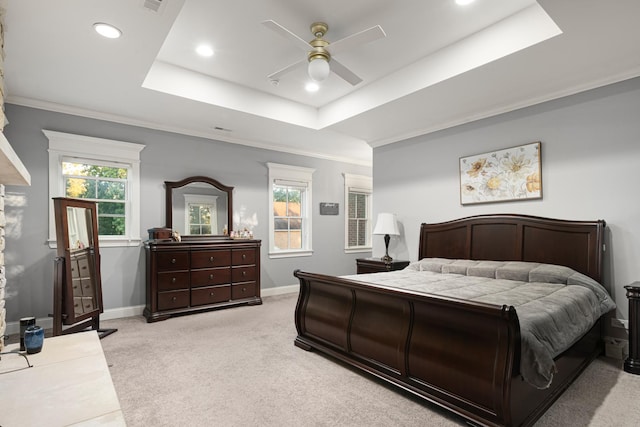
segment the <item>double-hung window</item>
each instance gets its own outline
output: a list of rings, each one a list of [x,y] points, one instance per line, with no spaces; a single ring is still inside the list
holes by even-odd
[[[313,169],[272,163],[268,163],[269,170],[270,220],[269,228],[270,232],[270,243],[269,254],[271,258],[295,256],[308,256],[312,254],[311,235],[312,226],[311,197]]]
[[[97,203],[99,241],[102,246],[137,246],[140,242],[139,207],[140,203],[139,162],[139,154],[144,145],[43,130],[49,141],[49,197],[65,197],[90,200]],[[49,216],[49,240],[51,247],[55,246],[55,220],[53,212],[53,205],[51,201]]]
[[[345,252],[350,253],[371,251],[372,245],[371,240],[372,223],[371,219],[372,191],[372,178],[366,176],[354,175],[345,173],[345,203],[346,207],[345,222]]]

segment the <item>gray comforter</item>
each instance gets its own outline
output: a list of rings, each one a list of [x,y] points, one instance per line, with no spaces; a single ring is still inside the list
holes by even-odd
[[[437,258],[427,258],[412,263],[405,270],[384,273],[354,275],[345,277],[354,280],[432,294],[492,304],[514,306],[520,322],[521,340],[521,362],[520,371],[525,381],[538,388],[548,388],[556,371],[553,359],[573,344],[592,327],[600,316],[614,309],[615,305],[602,285],[590,278],[567,267],[538,263],[456,260]]]

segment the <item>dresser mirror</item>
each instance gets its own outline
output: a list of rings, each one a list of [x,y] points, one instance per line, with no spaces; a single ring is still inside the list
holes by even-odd
[[[201,176],[192,176],[179,181],[165,181],[166,193],[166,227],[172,229],[184,237],[191,238],[206,237],[210,238],[215,236],[224,237],[232,231],[232,194],[233,188],[225,185],[212,178]]]

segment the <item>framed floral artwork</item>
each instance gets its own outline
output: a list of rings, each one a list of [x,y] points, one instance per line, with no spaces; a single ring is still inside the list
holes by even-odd
[[[462,205],[480,203],[533,199],[542,198],[542,187],[540,154],[541,142],[536,142],[528,144],[487,153],[469,156],[460,158],[459,168],[460,172],[460,199]]]

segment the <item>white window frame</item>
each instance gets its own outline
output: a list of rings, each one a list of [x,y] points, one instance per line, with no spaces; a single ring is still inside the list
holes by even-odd
[[[49,245],[52,249],[57,247],[53,202],[52,197],[65,197],[65,188],[62,167],[62,162],[72,160],[84,163],[106,164],[105,162],[126,168],[128,172],[127,181],[127,199],[125,205],[127,234],[123,236],[99,236],[100,247],[109,247],[139,246],[142,240],[140,233],[140,153],[146,145],[65,133],[47,130],[42,130],[49,141]]]
[[[352,174],[344,173],[345,189],[344,188],[345,206],[345,249],[345,253],[351,253],[372,252],[372,224],[373,220],[372,215],[372,205],[373,181],[372,177]],[[369,230],[367,234],[368,240],[367,244],[363,246],[349,246],[349,196],[350,192],[364,193],[368,195],[367,200],[367,214]]]
[[[310,256],[313,254],[312,243],[312,219],[313,215],[312,206],[312,175],[315,170],[310,168],[272,163],[267,163],[269,171],[268,175],[269,185],[269,258],[280,258]],[[294,185],[306,187],[305,192],[305,196],[301,206],[302,226],[302,241],[303,247],[300,249],[290,249],[284,250],[275,248],[275,236],[273,195],[274,185],[275,181],[290,182]]]

